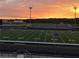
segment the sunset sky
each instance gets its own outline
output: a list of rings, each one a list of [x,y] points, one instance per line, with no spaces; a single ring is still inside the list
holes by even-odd
[[[29,18],[29,7],[32,6],[33,7],[32,10],[32,18],[74,18],[74,7],[73,9],[74,6],[78,7],[77,10],[77,17],[79,17],[79,0],[0,0],[0,18]]]

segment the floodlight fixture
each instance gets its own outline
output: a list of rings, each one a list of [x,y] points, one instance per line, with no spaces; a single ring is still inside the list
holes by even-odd
[[[77,12],[77,7],[74,7],[74,12],[75,20],[75,24],[76,24]]]
[[[29,7],[30,12],[29,17],[30,25],[31,25],[32,13],[32,7]]]

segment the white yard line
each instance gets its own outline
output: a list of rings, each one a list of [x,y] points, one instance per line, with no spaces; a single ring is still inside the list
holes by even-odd
[[[40,31],[40,33],[38,37],[41,41],[41,36],[43,31]]]
[[[55,42],[59,39],[56,39],[53,33],[54,32],[51,33],[53,42]]]
[[[69,37],[69,36],[65,34],[65,35],[69,40],[69,41],[73,42],[71,41],[75,41]]]
[[[61,37],[59,33],[58,32],[59,37],[63,43],[66,43],[62,37]]]
[[[44,40],[47,41],[47,38],[46,40],[47,36],[47,31],[45,31],[45,33]]]
[[[36,36],[34,35],[38,32],[33,31],[35,32],[31,32],[27,38],[28,39],[32,38],[34,36]]]

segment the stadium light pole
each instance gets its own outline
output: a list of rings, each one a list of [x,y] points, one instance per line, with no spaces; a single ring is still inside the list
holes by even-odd
[[[32,7],[29,7],[30,13],[29,17],[30,21],[30,25],[31,24],[32,14],[31,16],[32,11]]]
[[[76,20],[77,16],[76,11],[77,13],[77,7],[74,7],[74,13],[75,19],[75,23],[76,25]]]

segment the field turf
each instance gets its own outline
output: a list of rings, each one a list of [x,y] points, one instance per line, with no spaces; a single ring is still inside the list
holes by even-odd
[[[16,30],[12,29],[10,30],[0,30],[0,40],[7,40],[20,41],[30,41],[43,42],[48,42],[61,43],[79,43],[79,32],[78,31],[76,32],[58,32],[54,31],[42,30]]]

